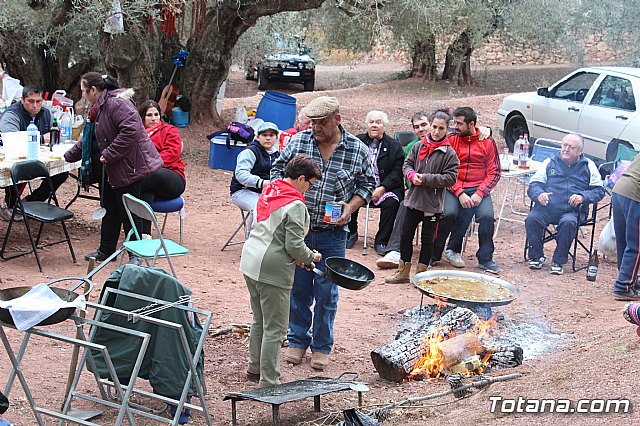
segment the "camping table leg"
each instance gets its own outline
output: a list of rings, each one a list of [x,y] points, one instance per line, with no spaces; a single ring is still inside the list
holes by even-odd
[[[232,398],[231,400],[232,408],[232,425],[237,425],[237,411],[236,404],[237,400]]]
[[[26,332],[18,352],[17,361],[18,367],[21,362],[29,340],[32,333]],[[4,391],[4,395],[8,397],[16,375],[16,370],[17,369],[13,368],[9,375],[7,383]]]
[[[316,395],[318,396],[314,396],[314,409],[316,412],[320,412],[321,411],[320,400],[320,395]]]
[[[359,391],[358,392],[358,406],[361,407],[363,406],[363,392]]]
[[[280,415],[279,409],[279,405],[277,404],[272,404],[272,408],[273,424],[275,426],[280,426],[280,420],[279,413]]]
[[[0,324],[0,338],[2,341],[4,346],[13,368],[13,372],[17,375],[19,381],[28,400],[33,413],[39,425],[44,426],[45,424],[38,410],[32,395],[25,379],[19,367],[19,363],[15,356],[4,331],[4,329]],[[6,395],[8,396],[8,392]]]

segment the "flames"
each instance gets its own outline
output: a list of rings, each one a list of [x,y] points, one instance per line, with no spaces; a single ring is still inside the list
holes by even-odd
[[[492,352],[484,347],[481,342],[491,340],[491,336],[499,328],[495,316],[493,316],[485,321],[478,319],[466,332],[458,333],[446,326],[440,325],[433,328],[428,334],[424,336],[420,351],[424,354],[418,358],[407,379],[414,380],[438,378],[445,374],[459,373],[469,375],[481,372],[485,367]]]

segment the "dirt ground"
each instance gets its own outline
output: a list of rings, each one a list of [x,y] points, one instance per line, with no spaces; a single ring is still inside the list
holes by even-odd
[[[625,303],[612,300],[610,294],[616,271],[614,263],[601,262],[596,283],[587,282],[584,271],[552,277],[547,270],[530,271],[522,258],[524,225],[504,222],[495,240],[495,260],[503,266],[502,278],[517,285],[522,292],[520,299],[499,309],[520,322],[539,322],[555,333],[564,333],[563,344],[513,369],[493,372],[489,376],[513,373],[523,374],[518,380],[497,383],[467,399],[456,401],[450,396],[433,400],[432,405],[394,412],[388,425],[419,425],[437,422],[441,425],[516,424],[619,424],[639,419],[635,412],[620,414],[578,414],[491,413],[491,396],[532,399],[630,399],[635,406],[635,379],[640,371],[638,361],[640,339],[635,330],[620,314]],[[409,117],[416,111],[430,111],[439,106],[471,106],[479,112],[479,123],[495,127],[495,112],[505,94],[550,84],[572,68],[566,67],[495,68],[476,70],[477,86],[461,88],[441,82],[396,79],[405,68],[398,64],[368,64],[355,67],[318,67],[317,93],[302,93],[297,85],[281,85],[273,88],[294,95],[302,106],[318,95],[335,95],[340,101],[345,127],[354,134],[364,131],[364,116],[369,109],[387,110],[391,121],[387,132],[409,129]],[[213,312],[213,328],[251,322],[247,289],[238,270],[241,245],[219,250],[239,222],[238,210],[230,201],[228,190],[230,172],[208,168],[209,143],[205,135],[215,130],[205,122],[182,129],[187,164],[186,216],[184,223],[184,243],[191,253],[174,260],[180,280],[193,291],[195,306]],[[445,380],[396,384],[381,380],[371,364],[370,351],[391,342],[404,323],[404,312],[420,304],[420,293],[410,285],[385,285],[384,278],[393,272],[375,269],[376,253],[362,255],[363,224],[360,241],[346,255],[372,268],[377,273],[375,281],[362,292],[341,290],[335,329],[335,345],[328,368],[321,375],[329,378],[351,370],[372,389],[363,396],[366,406],[441,392],[449,388]],[[61,277],[85,275],[87,266],[82,256],[97,247],[99,226],[90,219],[97,202],[79,199],[72,208],[76,215],[70,226],[78,263],[72,264],[68,251],[61,246],[43,250],[44,273],[38,273],[33,256],[0,262],[0,288],[30,285]],[[217,337],[208,337],[205,344],[207,400],[216,424],[231,424],[231,403],[222,401],[223,395],[255,387],[245,379],[247,348],[246,334],[233,333]],[[35,398],[42,406],[58,409],[62,401],[71,349],[67,345],[33,336],[22,365]],[[314,412],[311,398],[281,406],[282,425],[291,425],[314,421],[329,412],[338,412],[358,404],[355,391],[322,396],[322,414]],[[259,101],[254,82],[246,82],[240,72],[232,74],[223,105],[223,116],[230,121],[237,106],[255,107]],[[19,426],[36,424],[20,386],[15,384],[10,395],[11,407],[4,417]],[[238,419],[241,425],[271,425],[271,410],[266,404],[239,402]],[[318,375],[307,360],[299,366],[282,363],[282,382]],[[473,236],[464,254],[468,270],[478,272],[474,256],[478,241]],[[0,350],[0,383],[6,383],[10,368],[7,355]],[[90,294],[94,301],[113,264],[96,276],[97,288]],[[165,235],[177,240],[177,217],[171,214]],[[46,329],[68,334],[74,331],[71,323],[66,322]],[[21,335],[14,330],[6,330],[15,352]],[[112,410],[95,420],[98,424],[114,424]],[[370,220],[369,244],[373,242],[378,217],[375,213]],[[80,389],[96,394],[90,378],[83,377]],[[63,185],[61,198],[68,201],[73,184]],[[205,424],[201,416],[195,414],[189,424]],[[598,234],[606,222],[604,218],[598,221]],[[0,232],[4,235],[6,223],[0,221]],[[73,406],[91,407],[80,401]],[[137,424],[153,424],[142,418]]]

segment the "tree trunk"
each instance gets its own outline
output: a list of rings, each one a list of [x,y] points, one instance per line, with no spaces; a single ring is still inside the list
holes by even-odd
[[[473,85],[473,80],[470,67],[471,55],[474,49],[471,44],[471,39],[466,29],[450,44],[447,50],[444,69],[442,78],[451,82],[455,81],[460,85]]]
[[[414,42],[412,60],[412,68],[411,77],[420,77],[426,80],[435,80],[436,76],[435,41],[435,36],[429,32],[425,38]]]

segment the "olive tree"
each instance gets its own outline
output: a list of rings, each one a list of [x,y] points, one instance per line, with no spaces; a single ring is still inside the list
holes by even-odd
[[[162,0],[114,0],[103,2],[88,0],[32,0],[28,1],[0,0],[0,58],[10,73],[25,82],[40,84],[48,90],[62,88],[79,96],[78,87],[79,76],[91,69],[106,70],[117,77],[121,85],[137,88],[137,100],[145,98],[158,98],[162,87],[168,83],[174,69],[172,61],[173,55],[181,48],[186,48],[190,53],[185,67],[178,72],[180,91],[192,100],[192,117],[212,117],[219,120],[214,107],[214,99],[229,70],[232,52],[240,36],[255,24],[260,17],[273,15],[286,11],[299,11],[319,7],[326,0]],[[116,14],[116,4],[120,7],[123,19],[123,31],[105,32],[104,27],[106,19]]]

